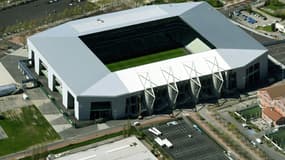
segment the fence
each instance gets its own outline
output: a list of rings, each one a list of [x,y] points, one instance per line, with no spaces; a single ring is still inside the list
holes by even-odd
[[[279,145],[274,142],[268,137],[265,135],[264,134],[264,138],[272,143],[276,148],[284,153],[285,153],[285,152]]]

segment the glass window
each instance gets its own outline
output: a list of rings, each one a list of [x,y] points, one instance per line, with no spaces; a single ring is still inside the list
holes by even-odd
[[[254,64],[254,70],[259,70],[260,65],[261,64],[258,63]]]
[[[91,110],[107,110],[111,109],[111,102],[91,102]]]
[[[252,73],[253,71],[253,66],[250,66],[249,71],[249,73]]]

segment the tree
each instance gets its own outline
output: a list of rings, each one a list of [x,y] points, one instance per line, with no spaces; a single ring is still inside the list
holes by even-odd
[[[47,147],[43,144],[38,144],[40,145],[35,145],[32,149],[32,159],[34,160],[38,160],[45,156],[47,153]]]

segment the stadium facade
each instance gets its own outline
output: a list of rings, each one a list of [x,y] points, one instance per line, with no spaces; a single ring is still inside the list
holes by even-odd
[[[36,73],[47,77],[49,90],[61,92],[63,106],[74,111],[77,120],[86,120],[110,117],[117,119],[129,116],[137,116],[141,114],[152,114],[176,107],[191,106],[201,100],[220,96],[236,89],[244,89],[266,79],[267,73],[267,51],[264,47],[238,27],[229,22],[225,17],[205,2],[192,2],[185,3],[153,5],[72,21],[36,34],[28,38],[28,45],[29,57],[32,61]],[[107,64],[176,48],[182,48],[190,54],[115,71],[108,69]]]

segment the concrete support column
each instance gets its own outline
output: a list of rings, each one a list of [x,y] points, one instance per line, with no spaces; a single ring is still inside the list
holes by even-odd
[[[147,105],[149,112],[149,114],[152,114],[153,112],[153,108],[155,100],[155,95],[153,89],[154,88],[148,88],[150,89],[145,89],[144,93],[146,105]]]
[[[167,86],[168,96],[171,103],[171,107],[174,109],[178,95],[179,92],[178,89],[176,82],[176,78],[171,67],[170,66],[167,70],[161,69],[162,73],[163,76],[167,84]]]
[[[169,83],[167,89],[168,87],[168,95],[170,100],[173,107],[175,107],[176,101],[179,93],[178,88],[176,84],[176,82],[172,83]]]
[[[50,71],[52,70],[48,70],[48,86],[51,91],[54,91],[54,86],[53,88],[54,84],[54,77],[52,72]]]
[[[212,76],[212,80],[216,96],[217,97],[219,98],[221,93],[221,91],[223,84],[223,77],[221,76],[221,72],[217,72],[219,73],[213,73]]]
[[[75,104],[74,109],[74,115],[77,120],[79,120],[80,116],[79,115],[79,106],[80,108],[79,103],[75,97],[75,102],[74,106]]]
[[[225,71],[225,81],[226,89],[229,89],[229,75],[228,71]]]
[[[91,102],[89,101],[84,102],[80,101],[80,103],[76,100],[74,111],[75,117],[78,120],[89,120],[90,118]]]
[[[36,73],[39,75],[40,71],[40,60],[37,54],[35,54],[34,65],[35,63],[35,68],[34,68]]]
[[[115,120],[116,119],[122,118],[126,116],[125,113],[126,101],[126,97],[122,96],[123,97],[119,97],[111,101],[112,112],[112,116]]]
[[[141,83],[144,88],[144,96],[146,104],[146,105],[148,108],[149,114],[152,114],[153,112],[153,107],[155,100],[155,94],[152,86],[153,86],[154,83],[152,82],[150,78],[149,73],[146,73],[146,75],[144,74],[138,74],[139,80],[140,78]]]
[[[246,68],[241,68],[237,70],[236,71],[236,76],[238,80],[237,81],[237,88],[240,89],[245,89],[246,83]]]
[[[268,75],[268,58],[267,54],[264,54],[261,58],[260,56],[261,60],[259,60],[260,64],[259,62],[260,66],[260,79],[264,81],[264,79],[265,81]],[[284,67],[284,65],[281,66]]]
[[[68,101],[68,91],[66,87],[66,85],[65,87],[63,83],[62,85],[62,104],[63,104],[65,108],[69,108],[67,107]]]

